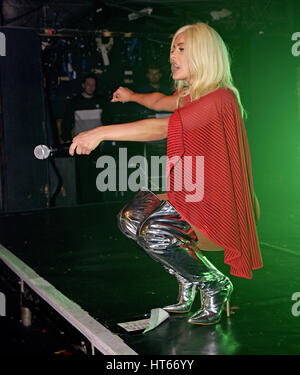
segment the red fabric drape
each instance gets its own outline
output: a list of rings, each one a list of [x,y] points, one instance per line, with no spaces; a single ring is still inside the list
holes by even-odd
[[[167,155],[171,164],[167,163],[167,183],[169,183],[168,198],[184,219],[193,225],[205,234],[212,240],[224,248],[224,262],[230,266],[230,274],[240,277],[252,278],[252,270],[263,267],[256,226],[254,210],[255,205],[249,148],[244,124],[236,97],[232,91],[224,88],[220,88],[174,111],[169,121]],[[197,156],[202,156],[204,169],[202,171],[196,163]],[[202,200],[194,201],[188,200],[195,200],[197,191]],[[191,189],[197,181],[197,187],[192,192]],[[180,168],[176,169],[178,163],[182,163]]]

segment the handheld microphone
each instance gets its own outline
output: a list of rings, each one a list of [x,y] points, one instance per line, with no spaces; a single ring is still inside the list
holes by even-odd
[[[48,158],[49,157],[63,157],[70,156],[69,154],[69,150],[71,143],[72,142],[68,142],[63,144],[51,146],[47,146],[42,144],[35,147],[34,152],[35,157],[38,159],[43,160]]]

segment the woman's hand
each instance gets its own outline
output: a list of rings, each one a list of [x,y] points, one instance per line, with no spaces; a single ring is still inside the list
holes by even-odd
[[[69,149],[69,153],[72,157],[73,156],[75,151],[78,155],[83,154],[87,155],[91,153],[103,140],[101,137],[101,127],[99,127],[97,128],[79,133],[76,137],[73,138],[72,143]]]
[[[120,86],[113,94],[113,98],[112,98],[111,102],[120,102],[124,103],[130,101],[134,93],[133,91],[125,87]]]

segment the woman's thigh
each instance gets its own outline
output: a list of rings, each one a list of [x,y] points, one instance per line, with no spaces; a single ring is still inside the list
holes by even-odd
[[[197,228],[189,223],[195,232],[198,240],[197,246],[200,250],[209,251],[221,251],[225,249],[210,239],[201,231]]]
[[[207,237],[204,233],[194,226],[189,223],[193,229],[197,236],[198,242],[197,246],[200,250],[215,251],[220,251],[224,250],[224,248],[217,244]],[[167,195],[168,194],[165,193],[161,194],[157,194],[156,196],[161,200],[167,200]]]

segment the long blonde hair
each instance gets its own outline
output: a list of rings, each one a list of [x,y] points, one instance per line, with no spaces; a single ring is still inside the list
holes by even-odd
[[[178,91],[179,97],[178,103],[185,95],[190,95],[191,100],[196,100],[206,94],[219,88],[227,88],[233,91],[240,107],[242,116],[246,118],[246,113],[242,105],[238,89],[234,86],[230,66],[231,62],[228,50],[223,40],[217,32],[211,27],[205,23],[198,23],[184,26],[177,30],[173,38],[171,45],[171,51],[173,50],[173,46],[176,38],[180,33],[184,33],[184,53],[192,79],[190,84],[186,81],[181,80],[175,81],[175,89]]]

